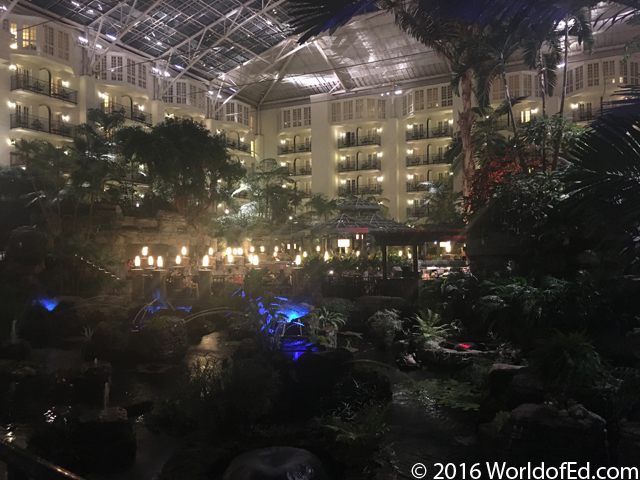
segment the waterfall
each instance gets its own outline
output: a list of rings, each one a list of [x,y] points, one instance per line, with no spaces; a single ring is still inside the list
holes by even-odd
[[[110,390],[110,386],[109,382],[106,382],[105,385],[104,389],[103,406],[103,411],[106,411],[108,407]]]
[[[10,339],[11,344],[13,344],[17,343],[17,332],[16,328],[17,320],[14,319],[12,322],[11,326],[11,330]]]

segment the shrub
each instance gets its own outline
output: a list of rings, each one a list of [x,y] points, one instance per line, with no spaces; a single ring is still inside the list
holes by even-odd
[[[382,348],[390,348],[397,333],[402,330],[402,321],[399,316],[399,311],[391,309],[393,310],[382,310],[377,312],[372,316],[367,321],[371,334],[378,342]]]
[[[442,316],[427,308],[428,309],[421,310],[418,314],[414,315],[413,320],[417,323],[413,327],[417,334],[427,339],[443,336],[447,334],[450,326],[441,324]]]
[[[333,298],[328,300],[323,301],[322,306],[331,312],[335,312],[341,314],[345,319],[349,317],[350,314],[353,309],[353,304],[350,300],[338,298]]]
[[[531,365],[540,377],[548,386],[564,391],[569,392],[576,388],[593,386],[597,381],[601,379],[604,371],[602,362],[600,357],[584,333],[573,333],[565,334],[558,331],[552,335],[550,339],[539,341],[539,346],[534,350]]]

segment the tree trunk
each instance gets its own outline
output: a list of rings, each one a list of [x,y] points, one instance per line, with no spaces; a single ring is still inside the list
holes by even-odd
[[[504,62],[502,62],[502,72],[501,74],[504,84],[506,100],[508,106],[508,110],[514,136],[514,139],[517,139],[517,127],[513,111],[510,93],[508,86],[507,79]]]
[[[472,70],[467,70],[462,76],[460,80],[460,90],[463,107],[462,112],[459,112],[458,124],[460,131],[464,155],[463,166],[463,170],[462,191],[465,198],[469,197],[471,192],[473,176],[475,172],[475,163],[473,158],[474,150],[472,139],[472,129],[475,122],[475,117],[472,108]]]
[[[562,88],[560,109],[558,114],[562,121],[564,114],[564,109],[566,98],[566,94],[568,71],[568,30],[569,28],[567,20],[565,23],[564,50],[563,84]],[[558,162],[563,130],[561,120],[559,129],[555,139],[554,152],[551,169],[556,170]]]
[[[542,115],[545,116],[546,114],[546,66],[544,61],[544,57],[541,48],[539,54],[540,60],[539,83],[542,102]]]

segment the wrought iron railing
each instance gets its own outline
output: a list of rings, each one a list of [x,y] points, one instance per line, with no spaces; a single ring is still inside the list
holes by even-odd
[[[406,157],[406,166],[408,167],[424,165],[446,164],[450,164],[451,162],[445,159],[445,154],[436,154],[428,155],[424,154],[422,155],[411,155]]]
[[[449,126],[443,126],[430,129],[411,129],[406,131],[406,141],[411,141],[434,138],[438,138],[453,137],[453,127]]]
[[[382,193],[382,185],[379,184],[375,185],[370,185],[347,187],[339,187],[339,195],[378,195]]]
[[[381,170],[381,160],[366,160],[359,162],[343,162],[338,165],[339,172],[363,171],[370,170]]]
[[[20,128],[33,131],[47,133],[69,138],[74,138],[76,135],[76,126],[57,120],[49,120],[49,118],[31,115],[17,114],[18,113],[10,115],[10,129]]]
[[[17,74],[11,77],[11,90],[23,90],[61,100],[73,104],[77,104],[77,98],[78,92],[75,90],[67,87],[63,87],[48,81],[43,80],[22,74]]]
[[[247,153],[251,152],[250,151],[250,145],[247,143],[238,140],[233,138],[225,137],[225,145],[229,148],[239,151]]]
[[[378,135],[367,135],[365,136],[361,136],[354,138],[347,136],[338,140],[338,148],[346,148],[360,146],[369,146],[374,145],[381,146],[381,137]]]
[[[408,219],[409,218],[418,218],[425,217],[429,215],[429,208],[425,205],[414,205],[406,209]]]
[[[283,155],[297,153],[306,153],[312,151],[312,142],[306,142],[301,144],[293,146],[294,145],[289,145],[279,146],[277,149],[278,155]]]
[[[138,108],[133,108],[130,106],[126,106],[115,102],[111,102],[108,104],[103,104],[102,107],[103,112],[108,113],[122,113],[126,119],[152,126],[152,115],[143,111]]]
[[[429,187],[429,182],[410,181],[406,183],[406,192],[420,192],[427,191]]]

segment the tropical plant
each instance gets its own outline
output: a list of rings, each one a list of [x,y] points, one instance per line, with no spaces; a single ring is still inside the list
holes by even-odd
[[[323,194],[318,193],[312,194],[306,204],[306,207],[309,213],[315,217],[320,218],[326,221],[337,211],[336,200],[330,200]]]
[[[425,206],[426,217],[425,224],[448,225],[461,226],[463,221],[463,210],[461,194],[454,191],[452,181],[449,179],[432,182],[427,182],[427,189],[421,198],[420,205]]]
[[[427,308],[419,311],[420,312],[414,315],[413,319],[416,323],[413,327],[417,334],[426,339],[432,339],[435,337],[440,337],[446,335],[449,331],[449,325],[442,325],[442,317],[437,313]]]
[[[531,366],[544,382],[549,386],[564,392],[570,392],[576,388],[583,387],[591,387],[603,378],[604,368],[601,358],[583,332],[566,333],[556,332],[549,339],[540,341],[538,346],[534,351],[531,360]]]
[[[311,336],[312,340],[329,346],[333,348],[337,347],[337,337],[338,329],[346,324],[346,320],[342,314],[331,311],[324,307],[322,307],[313,311],[310,315],[309,324],[312,333]]]
[[[428,379],[416,382],[414,389],[419,401],[427,407],[432,407],[436,405],[465,410],[478,410],[480,402],[482,398],[482,392],[472,385],[468,383],[450,379],[443,380],[439,379]]]
[[[330,416],[323,417],[320,421],[322,426],[335,434],[336,441],[364,446],[371,445],[377,445],[380,436],[385,432],[386,428],[384,418],[385,418],[386,408],[379,405],[371,405],[364,409],[361,409],[355,412],[351,412],[349,405],[345,405],[341,411],[337,412]]]
[[[386,349],[390,348],[392,345],[396,335],[402,330],[402,321],[399,315],[399,311],[392,309],[384,309],[377,312],[367,320],[367,324],[372,335],[377,341],[380,347]]]

